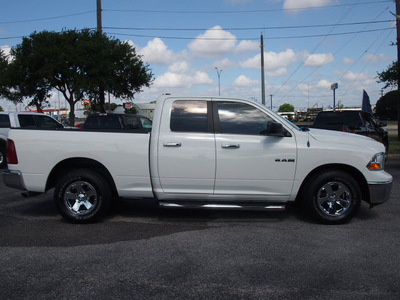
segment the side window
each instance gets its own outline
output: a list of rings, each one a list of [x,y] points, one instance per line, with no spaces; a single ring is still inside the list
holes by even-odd
[[[142,122],[142,127],[146,129],[150,129],[152,128],[152,124],[151,120],[150,120],[146,118],[140,118],[141,124]]]
[[[217,107],[220,124],[220,129],[221,133],[233,134],[237,134],[258,135],[263,133],[267,128],[268,122],[272,122],[274,120],[255,107],[244,103],[228,102],[217,102]]]
[[[21,128],[36,128],[34,117],[33,115],[18,115],[18,118],[20,125]]]
[[[10,124],[9,117],[8,115],[4,115],[0,114],[0,128],[10,128]]]
[[[42,116],[36,115],[37,126],[43,128],[56,128],[60,127],[60,125],[57,121],[50,117],[46,116]]]
[[[171,114],[170,127],[171,131],[184,132],[209,132],[208,127],[207,101],[194,101],[178,100],[173,103],[172,108]]]
[[[123,118],[125,125],[126,128],[124,129],[139,129],[141,128],[141,124],[139,118],[135,116],[125,116],[121,117]]]

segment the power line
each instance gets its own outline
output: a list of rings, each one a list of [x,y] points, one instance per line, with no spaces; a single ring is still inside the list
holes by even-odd
[[[76,16],[93,13],[97,11],[93,10],[91,11],[81,12],[77,13],[59,16],[50,17],[34,19],[21,20],[11,21],[6,21],[0,22],[0,24],[9,24],[24,23],[49,20],[64,18]]]
[[[191,40],[195,39],[200,40],[213,40],[217,41],[224,40],[257,40],[260,38],[249,38],[251,37],[245,38],[216,38],[194,37],[184,37],[172,36],[150,35],[144,35],[124,33],[108,32],[106,33],[110,35],[128,36],[132,37],[151,38],[169,39],[184,40]],[[391,30],[393,28],[379,28],[381,29],[376,29],[357,31],[337,33],[325,34],[306,35],[292,36],[285,36],[265,37],[263,38],[268,40],[289,39],[308,38],[323,37],[336,36],[354,34],[366,33]],[[108,27],[103,27],[106,28]]]
[[[131,9],[133,10],[125,9],[103,9],[103,11],[113,12],[144,13],[151,13],[174,14],[232,14],[255,13],[275,12],[284,11],[294,11],[310,9],[330,8],[351,6],[358,5],[366,5],[379,3],[392,2],[388,0],[386,1],[373,1],[360,3],[335,4],[322,6],[314,7],[316,6],[301,7],[286,9],[282,8],[278,9],[270,9],[248,10],[242,10],[220,11],[188,11],[166,10],[145,10]]]
[[[292,29],[315,28],[323,27],[340,26],[349,26],[370,24],[387,23],[392,23],[394,20],[383,20],[379,21],[369,21],[348,23],[336,24],[323,24],[291,26],[282,26],[260,27],[244,27],[222,28],[167,28],[145,27],[120,27],[104,26],[103,28],[115,30],[133,30],[154,31],[207,31],[205,30],[212,31],[220,31],[224,30],[229,31],[236,31],[259,30],[271,30]]]

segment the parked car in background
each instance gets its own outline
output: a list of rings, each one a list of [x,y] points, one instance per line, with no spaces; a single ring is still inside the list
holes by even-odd
[[[50,129],[63,128],[63,125],[53,118],[49,116],[42,113],[35,113],[13,112],[0,112],[0,168],[5,166],[6,162],[6,144],[8,133],[11,127],[16,128],[24,128],[28,129],[31,128]]]
[[[345,111],[324,111],[319,113],[311,127],[314,128],[332,130],[354,133],[370,137],[381,142],[385,145],[386,153],[388,152],[389,144],[388,131],[382,127],[387,126],[387,123],[377,121],[374,116],[368,112],[356,110],[347,110]]]
[[[152,121],[146,117],[140,115],[128,114],[99,113],[101,114],[95,114],[89,115],[84,124],[82,125],[82,129],[90,129],[113,130],[140,130],[151,131],[152,125]]]

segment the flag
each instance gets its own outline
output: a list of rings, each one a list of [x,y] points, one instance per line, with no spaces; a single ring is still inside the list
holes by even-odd
[[[364,111],[368,112],[372,114],[371,104],[370,103],[370,99],[368,95],[365,90],[363,90],[363,94],[362,107],[362,111]]]

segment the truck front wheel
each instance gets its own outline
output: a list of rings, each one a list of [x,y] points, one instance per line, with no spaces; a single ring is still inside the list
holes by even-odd
[[[360,205],[361,195],[360,188],[357,182],[353,177],[346,173],[338,170],[339,171],[327,171],[316,174],[309,179],[303,191],[303,199],[305,204],[312,215],[320,222],[327,224],[341,224],[350,220],[358,210]]]
[[[89,170],[80,169],[82,170],[74,170],[69,172],[61,178],[56,186],[54,194],[54,198],[57,207],[61,215],[67,220],[74,223],[88,223],[95,222],[106,214],[110,205],[112,195],[111,190],[106,180],[97,173]]]

